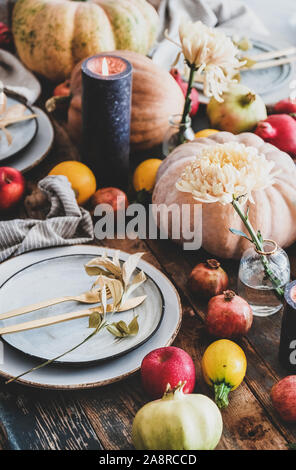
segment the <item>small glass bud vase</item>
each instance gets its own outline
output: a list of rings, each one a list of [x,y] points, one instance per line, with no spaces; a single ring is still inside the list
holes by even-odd
[[[288,257],[285,251],[281,248],[272,240],[264,240],[263,247],[263,251],[257,251],[253,246],[244,252],[240,262],[238,278],[238,294],[246,300],[251,306],[254,315],[262,317],[272,315],[279,311],[282,306],[282,301],[276,294],[271,281],[265,273],[264,264],[268,263],[270,269],[280,282],[279,287],[283,288],[290,280],[290,265]]]
[[[177,146],[189,141],[193,141],[195,136],[193,131],[191,127],[191,119],[188,115],[185,123],[181,123],[182,115],[177,114],[171,116],[169,120],[170,126],[165,136],[162,147],[163,152],[164,156],[169,155]]]

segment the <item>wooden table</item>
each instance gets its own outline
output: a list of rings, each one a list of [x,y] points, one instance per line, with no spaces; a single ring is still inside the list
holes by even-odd
[[[3,379],[0,379],[0,449],[62,449],[66,450],[83,449],[131,449],[131,427],[134,415],[141,406],[149,400],[141,386],[139,372],[125,381],[98,389],[79,391],[47,391],[28,388],[17,384],[5,385]],[[287,425],[281,422],[271,404],[270,397],[270,390],[275,381],[286,375],[277,360],[281,318],[281,313],[267,318],[255,318],[250,334],[239,342],[246,354],[248,362],[247,377],[239,389],[231,393],[229,407],[223,411],[224,431],[218,449],[286,449],[288,443],[296,442],[296,425]],[[209,255],[202,250],[195,252],[184,252],[170,241],[144,240],[126,240],[107,240],[104,245],[131,253],[142,251],[146,252],[145,259],[163,271],[178,289],[183,304],[183,320],[181,328],[174,345],[187,351],[192,357],[196,366],[197,378],[195,392],[213,396],[201,377],[201,358],[206,347],[211,341],[206,332],[203,323],[206,304],[193,296],[187,286],[187,280],[192,267],[200,261],[207,259]],[[56,136],[54,148],[43,164],[28,175],[27,179],[36,180],[45,175],[55,163],[64,159],[76,159],[79,154],[70,141],[63,127],[55,122]],[[221,262],[231,277],[231,287],[235,288],[238,264],[230,260]],[[296,250],[292,246],[288,251],[290,256],[293,277],[295,277]],[[194,127],[202,127],[200,116]]]

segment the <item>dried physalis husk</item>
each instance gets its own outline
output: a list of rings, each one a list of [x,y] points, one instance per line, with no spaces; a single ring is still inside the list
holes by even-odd
[[[8,144],[11,145],[12,141],[12,137],[10,133],[6,128],[7,126],[28,120],[37,117],[36,113],[27,115],[25,113],[27,109],[25,105],[21,104],[16,104],[11,106],[7,109],[7,98],[3,90],[0,94],[0,128],[4,133],[6,137]]]

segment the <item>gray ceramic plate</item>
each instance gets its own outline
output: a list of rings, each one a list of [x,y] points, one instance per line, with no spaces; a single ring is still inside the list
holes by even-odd
[[[90,289],[94,279],[85,273],[84,265],[97,254],[93,253],[89,255],[83,254],[56,257],[35,263],[18,272],[4,283],[1,287],[0,296],[1,313],[16,308],[47,299],[68,295],[77,295]],[[138,347],[150,338],[159,327],[163,316],[164,304],[161,292],[154,281],[149,276],[146,282],[134,291],[134,296],[147,295],[146,301],[135,309],[113,315],[113,321],[123,320],[128,323],[138,314],[139,331],[137,335],[121,339],[116,338],[105,329],[100,332],[79,348],[56,361],[61,364],[73,365],[90,364],[112,359],[120,356]],[[79,343],[93,331],[88,328],[88,318],[82,318],[76,320],[18,333],[4,335],[3,339],[10,345],[22,352],[39,359],[49,360],[55,357]],[[31,320],[49,317],[57,314],[86,309],[90,306],[72,302],[68,302],[17,317],[1,321],[0,325],[5,326]]]
[[[9,145],[5,135],[0,129],[1,140],[0,138],[0,161],[7,159],[17,154],[21,151],[25,149],[35,137],[38,129],[37,118],[33,118],[28,120],[14,124],[10,125],[7,129],[12,137],[12,143]],[[8,96],[7,99],[7,108],[20,103],[16,98]],[[29,107],[25,105],[26,107],[25,115],[34,114],[34,111]]]
[[[52,147],[54,139],[54,132],[53,127],[50,120],[44,111],[36,107],[32,107],[34,113],[37,114],[38,127],[38,131],[36,136],[30,144],[22,151],[15,156],[9,158],[9,165],[24,173],[30,170],[41,162],[48,154]]]
[[[153,336],[139,347],[122,356],[90,366],[85,364],[81,367],[65,366],[60,365],[57,367],[53,365],[32,371],[32,372],[17,381],[25,385],[48,389],[84,389],[103,386],[122,380],[139,370],[143,358],[152,350],[172,344],[180,328],[182,316],[182,310],[179,296],[173,285],[163,273],[146,261],[140,259],[139,266],[158,286],[164,298],[164,314],[161,324]],[[0,274],[1,284],[5,283],[18,272],[25,269],[35,263],[56,257],[67,255],[100,255],[105,249],[101,247],[88,245],[52,248],[33,251],[10,259],[0,264]],[[36,360],[8,345],[0,342],[0,375],[8,379],[16,376],[28,370],[37,365]],[[35,292],[38,292],[39,284],[39,278],[35,282]],[[122,259],[127,259],[128,253],[121,252]],[[2,293],[0,288],[0,305],[2,309]],[[108,253],[111,257],[114,251],[108,248]],[[48,295],[52,290],[48,285]],[[14,294],[11,300],[18,295]],[[10,308],[12,302],[8,301]]]

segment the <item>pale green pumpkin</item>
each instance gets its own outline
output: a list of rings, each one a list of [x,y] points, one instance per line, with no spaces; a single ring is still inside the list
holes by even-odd
[[[166,392],[162,399],[153,401],[143,406],[137,413],[134,420],[132,430],[132,437],[134,445],[137,450],[213,450],[218,444],[222,434],[223,424],[221,414],[216,404],[205,395],[197,394],[183,394],[182,386],[173,391]]]
[[[13,11],[12,29],[18,54],[26,66],[33,71],[40,74],[53,81],[61,81],[68,77],[76,63],[89,56],[104,51],[111,51],[115,49],[127,49],[147,55],[155,40],[158,26],[158,16],[154,8],[145,0],[90,0],[85,2],[81,1],[61,0],[18,0]]]

